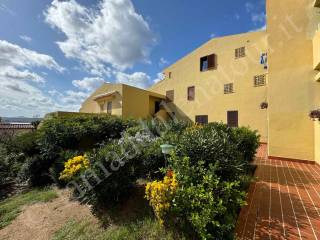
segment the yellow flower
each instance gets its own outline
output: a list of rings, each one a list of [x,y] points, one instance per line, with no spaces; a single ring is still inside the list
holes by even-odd
[[[174,173],[164,177],[163,181],[154,181],[147,184],[145,188],[145,196],[147,200],[148,200],[151,207],[152,207],[159,222],[162,226],[164,223],[164,219],[165,215],[168,211],[170,208],[171,204],[170,204],[173,198],[175,193],[178,186],[177,179],[176,181],[176,176]]]
[[[59,180],[69,180],[77,174],[82,171],[88,168],[89,168],[89,161],[87,157],[85,156],[77,156],[73,158],[68,160],[64,163],[64,169],[60,174]]]

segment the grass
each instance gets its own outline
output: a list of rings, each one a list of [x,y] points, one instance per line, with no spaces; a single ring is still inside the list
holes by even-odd
[[[145,219],[127,224],[120,226],[116,226],[112,225],[105,229],[95,223],[85,220],[78,222],[73,220],[68,222],[66,225],[56,232],[52,240],[71,240],[75,239],[82,240],[124,240],[122,239],[131,240],[139,240],[143,239],[154,240],[164,240],[183,239],[172,232],[164,229],[160,226],[156,220],[152,218],[145,218]]]
[[[53,190],[49,188],[45,188],[47,189],[38,189],[34,190],[14,196],[0,202],[0,229],[1,229],[8,225],[19,215],[22,210],[23,206],[32,204],[40,202],[47,202],[53,199],[58,197],[57,193]]]
[[[100,224],[95,221],[86,219],[79,221],[71,220],[54,234],[53,240],[71,240],[75,239],[80,240],[142,240],[146,239],[151,240],[176,240],[185,239],[180,234],[173,230],[166,229],[160,226],[148,204],[148,202],[144,197],[144,187],[142,188],[137,188],[132,194],[131,198],[125,202],[117,206],[107,206],[94,214],[98,217]]]

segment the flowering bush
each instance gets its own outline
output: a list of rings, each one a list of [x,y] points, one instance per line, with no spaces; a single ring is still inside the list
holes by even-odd
[[[146,199],[148,200],[154,211],[156,216],[162,226],[164,223],[164,217],[170,208],[171,206],[171,202],[175,194],[178,184],[177,179],[176,181],[176,176],[172,171],[168,171],[167,175],[164,177],[163,181],[155,181],[151,182],[146,185]]]
[[[75,176],[79,173],[85,170],[89,167],[89,161],[86,156],[77,156],[73,158],[68,160],[64,165],[65,168],[64,168],[63,172],[61,172],[59,180],[70,180],[71,178]]]
[[[245,193],[241,188],[240,180],[232,181],[226,181],[216,174],[217,167],[212,164],[206,166],[205,162],[201,161],[194,163],[187,157],[178,157],[174,155],[169,159],[169,165],[176,175],[176,180],[179,184],[171,201],[171,206],[167,215],[166,221],[171,225],[175,224],[175,227],[192,236],[192,239],[225,239],[223,240],[233,239],[233,233],[239,209],[245,204]]]

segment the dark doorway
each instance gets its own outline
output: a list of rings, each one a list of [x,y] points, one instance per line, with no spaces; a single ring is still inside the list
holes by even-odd
[[[238,127],[238,111],[228,111],[227,114],[227,123],[229,127]]]
[[[155,113],[157,113],[160,109],[160,103],[161,102],[157,101],[155,103]]]

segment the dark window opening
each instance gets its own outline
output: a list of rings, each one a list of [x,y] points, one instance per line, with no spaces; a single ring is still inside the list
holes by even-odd
[[[167,102],[174,102],[174,90],[170,90],[166,92],[166,96]]]
[[[199,115],[195,116],[195,122],[198,124],[208,124],[208,115]]]
[[[194,101],[195,97],[195,88],[193,85],[192,87],[188,87],[187,93],[187,97],[188,101]]]
[[[216,60],[217,58],[215,54],[210,54],[212,55],[205,56],[201,58],[200,59],[200,71],[202,72],[210,70],[215,69],[217,65],[216,62],[217,62]]]
[[[168,78],[171,79],[172,73],[173,72],[169,72],[168,74]]]
[[[160,103],[161,102],[157,101],[155,103],[155,113],[159,112],[160,108]]]
[[[107,112],[108,114],[112,114],[112,102],[110,101],[108,102],[107,103]]]
[[[227,114],[227,125],[230,127],[238,127],[238,111],[228,111]]]

